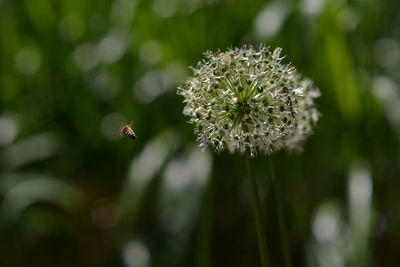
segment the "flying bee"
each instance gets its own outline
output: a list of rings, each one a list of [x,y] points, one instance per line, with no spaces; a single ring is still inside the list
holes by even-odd
[[[136,139],[137,137],[135,133],[132,128],[132,122],[128,124],[124,123],[121,125],[120,130],[120,135],[124,134],[126,136],[132,139]]]

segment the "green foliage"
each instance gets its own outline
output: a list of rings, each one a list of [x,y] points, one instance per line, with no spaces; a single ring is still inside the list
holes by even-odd
[[[206,50],[217,51],[249,43],[257,46],[261,42],[272,47],[283,47],[284,63],[290,63],[319,87],[323,95],[316,101],[322,116],[313,135],[305,144],[305,153],[299,154],[277,153],[274,160],[287,226],[288,243],[295,266],[391,266],[397,262],[397,245],[400,239],[398,217],[400,159],[400,49],[399,0],[380,1],[265,1],[213,0],[89,0],[85,1],[71,0],[0,0],[0,266],[255,266],[259,264],[256,235],[244,162],[240,156],[227,153],[216,154],[199,151],[192,129],[182,114],[183,104],[175,89],[189,76],[188,66],[197,64]],[[271,266],[282,266],[278,222],[273,210],[266,157],[258,157],[257,173],[265,214],[265,229],[270,249]],[[114,134],[122,123],[132,121],[138,139],[134,141]]]

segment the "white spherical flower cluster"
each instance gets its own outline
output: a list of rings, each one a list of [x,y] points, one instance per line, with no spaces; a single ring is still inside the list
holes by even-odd
[[[217,152],[226,149],[232,152],[248,153],[253,156],[260,152],[264,154],[269,154],[282,148],[295,149],[301,149],[301,144],[311,133],[313,127],[318,120],[319,114],[315,107],[314,101],[319,95],[319,91],[313,85],[311,80],[301,78],[294,67],[281,63],[281,48],[277,48],[272,52],[264,45],[257,48],[250,46],[232,49],[225,52],[206,52],[204,60],[198,63],[197,68],[192,68],[194,75],[186,80],[185,84],[178,88],[178,94],[182,95],[186,104],[184,114],[190,117],[190,122],[194,124],[196,133],[201,147],[206,147],[211,144]]]

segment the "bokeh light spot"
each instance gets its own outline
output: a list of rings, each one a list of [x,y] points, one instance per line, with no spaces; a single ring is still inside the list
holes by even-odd
[[[111,64],[115,62],[120,59],[125,52],[126,46],[126,45],[123,39],[117,35],[114,35],[110,34],[102,39],[97,46],[96,49],[95,53],[98,59],[102,62],[106,64]]]
[[[313,234],[319,242],[324,242],[336,239],[339,233],[340,219],[340,212],[339,208],[335,203],[331,202],[326,202],[318,208],[313,221],[312,228]]]
[[[151,65],[156,64],[161,59],[162,53],[162,47],[160,43],[158,41],[154,40],[149,40],[144,43],[140,46],[139,53],[140,58],[143,62],[148,64]]]
[[[178,4],[176,0],[154,0],[153,5],[153,9],[155,14],[160,17],[163,18],[167,18],[172,16],[176,13],[178,6]]]
[[[285,3],[280,1],[275,1],[266,5],[261,11],[256,18],[254,26],[256,35],[261,39],[271,37],[279,32],[288,14],[288,9]]]
[[[38,70],[41,64],[41,56],[38,50],[34,48],[30,47],[26,47],[26,48],[21,49],[17,54],[15,58],[15,64],[16,68],[20,73],[25,74],[32,74]]]
[[[14,140],[18,132],[18,125],[15,119],[7,114],[4,114],[0,116],[0,146],[5,146],[11,144]]]
[[[397,63],[398,63],[400,56],[400,47],[398,42],[392,39],[386,38],[385,39],[381,39],[376,42],[375,45],[375,58],[378,64],[382,66],[383,67],[389,67],[393,66]]]
[[[88,43],[86,43],[81,45],[76,48],[73,54],[73,58],[76,65],[78,67],[83,71],[87,71],[95,67],[98,63],[98,59],[95,54],[93,45]]]
[[[138,241],[131,241],[124,246],[123,251],[123,257],[125,264],[129,267],[146,267],[150,265],[150,253],[146,246],[142,242]]]

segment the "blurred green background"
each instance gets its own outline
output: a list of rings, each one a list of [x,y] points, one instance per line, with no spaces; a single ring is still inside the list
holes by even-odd
[[[176,89],[190,73],[188,66],[195,65],[206,51],[263,42],[273,48],[282,46],[286,64],[290,62],[304,75],[312,78],[323,94],[317,101],[322,117],[303,154],[276,153],[273,157],[281,193],[293,266],[327,267],[352,266],[397,266],[400,237],[400,2],[396,0],[299,0],[295,1],[185,0],[56,0],[0,0],[0,266],[116,266],[139,267],[162,266],[259,266],[256,232],[244,159],[240,156],[199,151],[191,126],[182,114],[183,99],[176,95]],[[263,203],[266,235],[272,266],[282,266],[281,240],[271,196],[266,157],[257,157],[257,172]],[[138,138],[134,141],[116,135],[122,122],[132,121]]]

